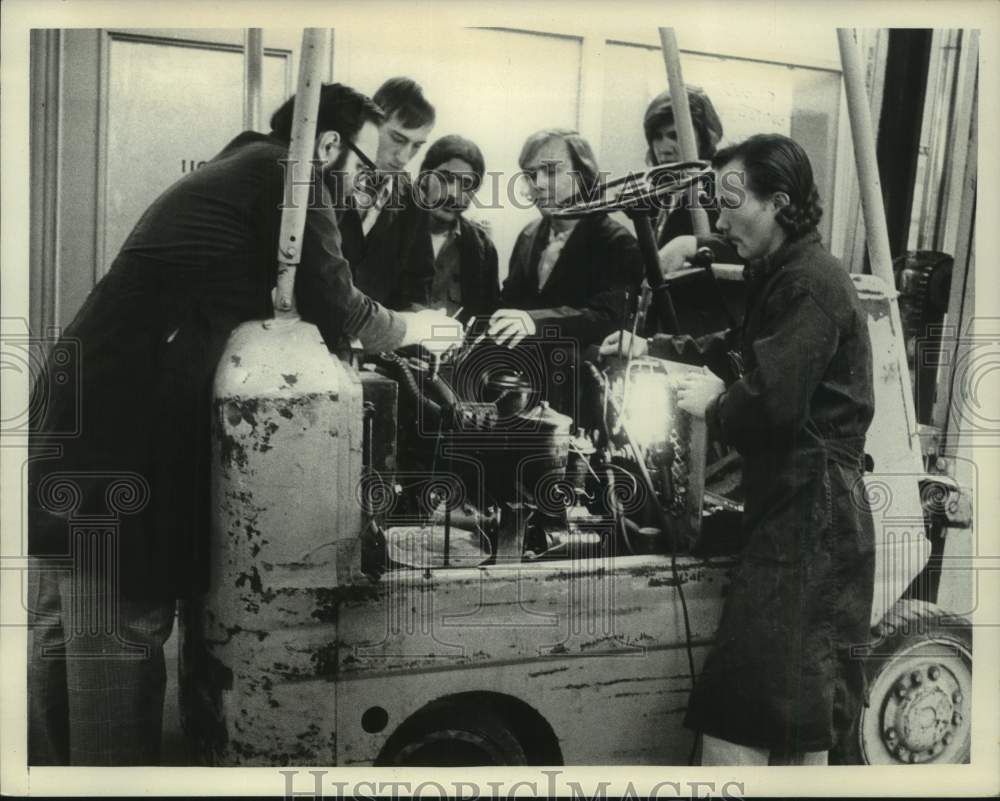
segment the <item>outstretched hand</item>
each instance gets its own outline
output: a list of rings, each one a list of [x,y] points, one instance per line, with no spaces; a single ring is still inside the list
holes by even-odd
[[[644,356],[648,351],[648,341],[641,337],[633,336],[630,332],[619,330],[608,335],[601,344],[599,352],[601,356],[608,356],[617,355],[621,346],[622,355],[630,355],[634,358]]]
[[[418,344],[438,358],[462,343],[464,336],[464,328],[458,321],[450,317],[444,311],[433,309],[426,309],[421,311],[404,313],[408,328],[402,345]]]
[[[514,348],[527,336],[533,336],[536,332],[536,326],[534,320],[527,311],[516,309],[499,309],[492,315],[487,332],[499,345]]]

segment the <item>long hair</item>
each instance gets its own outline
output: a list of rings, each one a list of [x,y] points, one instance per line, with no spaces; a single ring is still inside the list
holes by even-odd
[[[737,144],[718,151],[712,159],[712,166],[718,169],[735,159],[741,159],[745,172],[745,188],[762,199],[781,191],[788,195],[790,203],[779,211],[775,219],[792,239],[817,228],[823,212],[810,161],[802,147],[789,137],[779,134],[757,134]]]
[[[698,159],[711,160],[723,135],[723,126],[714,106],[704,90],[697,86],[687,85],[688,101],[698,146]],[[644,118],[644,131],[647,142],[650,146],[647,152],[647,161],[651,166],[655,166],[655,158],[651,144],[657,130],[663,126],[674,122],[674,112],[672,94],[667,90],[653,99],[646,110]]]
[[[569,153],[571,166],[576,175],[579,192],[586,198],[590,198],[599,183],[600,175],[596,157],[588,141],[578,131],[562,128],[551,128],[538,131],[528,137],[523,146],[518,161],[522,171],[534,157],[542,146],[554,139],[559,139],[565,142]]]

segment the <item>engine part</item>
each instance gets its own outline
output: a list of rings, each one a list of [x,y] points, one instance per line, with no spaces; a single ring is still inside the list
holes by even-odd
[[[590,477],[596,475],[591,466],[591,460],[596,450],[593,441],[582,428],[578,428],[576,435],[570,442],[568,456],[566,475],[568,479],[572,484],[579,504],[587,494],[587,484]]]
[[[533,389],[530,383],[522,373],[506,369],[493,372],[485,371],[482,378],[486,392],[485,397],[487,401],[496,404],[498,414],[501,419],[511,418],[527,409],[533,393]]]
[[[489,560],[492,554],[489,540],[480,528],[461,528],[455,525],[432,524],[421,526],[399,526],[387,528],[385,535],[390,565],[418,568],[437,568],[445,566],[460,567],[475,567]]]
[[[503,449],[495,451],[497,459],[492,471],[488,469],[488,481],[500,497],[512,497],[516,494],[532,498],[542,489],[545,483],[552,483],[564,478],[568,459],[572,418],[555,411],[544,401],[532,409],[516,414],[510,432],[505,432]]]

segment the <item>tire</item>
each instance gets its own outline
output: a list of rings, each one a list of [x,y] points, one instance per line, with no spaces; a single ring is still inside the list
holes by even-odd
[[[897,602],[876,628],[871,651],[865,658],[864,669],[869,684],[865,702],[833,759],[842,764],[960,764],[969,762],[971,735],[972,645],[971,626],[966,619],[948,613],[931,603],[908,599]]]
[[[497,709],[487,706],[471,705],[467,706],[448,705],[428,710],[406,724],[392,736],[377,764],[390,766],[437,767],[528,765],[528,761],[523,746]]]

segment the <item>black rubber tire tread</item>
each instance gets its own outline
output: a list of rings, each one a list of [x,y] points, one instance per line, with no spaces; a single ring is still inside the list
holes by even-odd
[[[528,765],[528,759],[523,747],[512,728],[505,719],[501,711],[491,704],[462,705],[450,703],[444,705],[428,708],[406,723],[390,740],[391,751],[380,756],[378,764],[395,766],[409,764],[398,760],[410,745],[431,735],[441,734],[446,742],[449,732],[467,732],[488,741],[502,757],[503,761],[484,764],[513,765]]]

